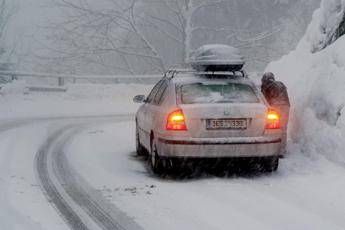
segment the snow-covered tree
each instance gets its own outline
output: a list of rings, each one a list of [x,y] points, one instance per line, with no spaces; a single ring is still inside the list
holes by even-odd
[[[220,43],[232,45],[240,48],[247,58],[248,63],[247,67],[251,70],[262,70],[268,62],[292,48],[297,42],[302,34],[296,33],[287,40],[285,36],[279,37],[286,40],[285,46],[283,50],[278,45],[278,35],[286,28],[286,35],[292,34],[288,29],[295,29],[295,26],[287,27],[282,26],[290,16],[288,11],[298,3],[305,8],[303,0],[286,0],[282,1],[272,0],[165,0],[152,1],[144,0],[101,0],[97,1],[87,0],[53,0],[58,7],[64,11],[64,21],[49,27],[53,32],[51,38],[51,43],[48,47],[52,52],[41,59],[45,68],[52,67],[46,71],[60,71],[64,69],[70,72],[105,73],[124,73],[128,74],[161,72],[175,64],[183,63],[187,61],[189,53],[200,46],[209,43]],[[298,31],[304,31],[307,22],[295,25],[302,28]],[[320,0],[309,0],[306,2],[317,2]],[[302,17],[309,18],[303,14],[298,14]],[[47,60],[51,60],[51,64],[46,64]]]
[[[342,36],[345,35],[345,15],[344,13],[343,18],[338,27],[335,33],[335,38],[337,39]]]
[[[173,63],[182,63],[186,61],[190,50],[191,38],[194,29],[208,29],[206,28],[193,28],[193,17],[199,10],[217,5],[223,2],[222,0],[212,1],[214,0],[168,0],[154,1],[136,0],[124,1],[118,0],[98,2],[96,3],[86,0],[82,1],[68,0],[55,0],[56,5],[65,11],[67,18],[64,22],[54,26],[55,32],[51,38],[61,45],[58,50],[63,58],[76,57],[80,57],[90,62],[96,62],[102,65],[111,66],[115,69],[133,74],[137,72],[160,72],[165,70]],[[111,62],[109,59],[117,63]]]
[[[11,61],[11,57],[14,51],[13,47],[12,49],[6,46],[5,41],[6,28],[9,22],[9,20],[12,14],[12,12],[9,8],[6,0],[0,0],[0,71],[7,71],[12,69],[13,68],[13,64]],[[9,81],[8,77],[0,76],[0,83],[5,83]]]
[[[320,8],[314,13],[313,20],[311,24],[308,29],[307,34],[306,40],[310,43],[311,47],[310,48],[312,52],[317,52],[325,48],[329,45],[333,43],[339,37],[344,34],[345,4],[345,0],[322,0]]]
[[[10,16],[11,16],[10,12],[9,12],[6,0],[0,0],[0,44],[0,70],[8,70],[10,67],[10,63],[8,63],[6,48],[4,46],[4,37],[6,29],[7,24],[8,24]]]

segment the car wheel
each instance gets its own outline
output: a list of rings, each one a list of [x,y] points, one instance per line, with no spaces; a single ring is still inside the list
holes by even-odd
[[[159,157],[156,145],[154,143],[151,148],[151,151],[149,159],[150,165],[151,168],[154,174],[158,175],[162,175],[164,171],[164,169],[163,160]]]
[[[277,171],[279,164],[279,157],[277,156],[273,156],[275,157],[271,157],[265,158],[263,160],[263,168],[265,172],[272,172]]]
[[[145,148],[141,145],[140,140],[139,134],[138,125],[136,125],[136,150],[137,156],[144,156],[146,153]]]

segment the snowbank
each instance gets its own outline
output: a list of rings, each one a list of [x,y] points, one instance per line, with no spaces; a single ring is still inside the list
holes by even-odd
[[[345,53],[345,37],[341,37],[331,45],[318,52],[316,51],[326,46],[330,41],[339,24],[343,17],[345,5],[345,0],[324,0],[321,4],[321,8],[315,12],[313,19],[304,37],[295,50],[280,60],[272,63],[268,66],[267,71],[271,71],[275,73],[279,79],[287,84],[293,105],[291,119],[290,134],[293,140],[298,142],[303,151],[308,154],[319,153],[336,162],[345,162],[345,157],[343,153],[345,148],[344,140],[345,136]]]
[[[152,86],[140,84],[114,84],[110,85],[100,84],[71,84],[66,86],[61,92],[29,91],[27,83],[18,81],[10,84],[4,85],[0,92],[0,120],[16,118],[41,117],[77,116],[109,115],[135,113],[139,105],[132,102],[132,98],[138,94],[143,94],[147,95]]]

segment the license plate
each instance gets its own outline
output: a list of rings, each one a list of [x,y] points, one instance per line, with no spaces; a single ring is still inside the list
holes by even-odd
[[[247,119],[207,119],[206,122],[206,128],[209,130],[229,129],[247,129]]]

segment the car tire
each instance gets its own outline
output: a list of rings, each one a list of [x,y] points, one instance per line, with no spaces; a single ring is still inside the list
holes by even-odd
[[[279,156],[273,156],[275,157],[270,157],[264,158],[262,164],[263,162],[263,168],[265,172],[273,172],[277,171],[279,164]]]
[[[140,142],[139,132],[138,127],[138,125],[136,125],[136,152],[137,156],[144,156],[146,155],[146,151],[145,149]]]
[[[149,157],[149,161],[152,172],[156,175],[161,176],[164,172],[164,166],[163,161],[159,155],[158,153],[156,144],[153,144],[151,148],[151,152]]]

